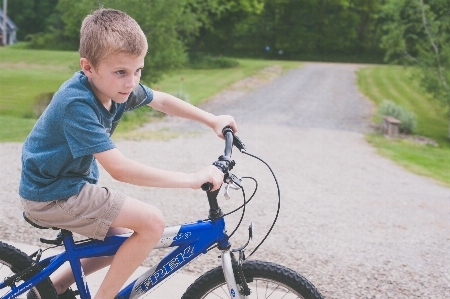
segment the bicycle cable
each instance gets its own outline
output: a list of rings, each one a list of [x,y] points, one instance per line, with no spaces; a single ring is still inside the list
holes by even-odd
[[[248,201],[245,201],[245,193],[244,196],[244,204],[234,210],[223,215],[224,217],[229,215],[235,212],[244,207],[244,205],[248,204],[253,198],[258,188],[258,183],[256,179],[252,177],[242,177],[242,179],[252,179],[255,183],[256,185],[252,195],[251,196]],[[242,189],[243,191],[243,187],[242,186],[238,186]]]
[[[277,211],[275,217],[271,226],[268,231],[264,237],[260,242],[247,257],[247,259],[254,254],[265,241],[273,229],[276,223],[278,218],[281,205],[281,194],[279,184],[277,179],[272,169],[265,161],[260,158],[245,151],[241,152],[260,161],[266,165],[269,169],[275,181],[277,188],[278,202]],[[245,212],[245,207],[248,202],[253,198],[257,190],[258,186],[256,179],[249,177],[242,177],[245,178],[249,178],[255,181],[256,185],[255,189],[252,195],[248,201],[245,200],[245,193],[242,186],[239,187],[242,189],[244,200],[244,204],[232,211],[224,215],[225,216],[229,215],[233,213],[242,208],[243,208],[243,212],[240,220],[236,227],[230,235],[228,239],[236,232],[240,225],[244,216]],[[206,250],[209,251],[217,247],[217,245],[213,246]]]
[[[245,192],[243,187],[241,186],[239,186],[243,193],[244,204],[238,208],[222,216],[224,217],[231,214],[235,212],[243,207],[243,209],[240,220],[239,221],[232,233],[228,236],[227,236],[226,240],[229,240],[234,234],[237,231],[241,224],[245,214],[245,209],[246,205],[253,197],[256,192],[256,188],[252,195],[248,201],[245,200]],[[207,252],[217,247],[218,246],[217,244],[207,249]],[[255,182],[256,182],[256,180],[252,178]],[[206,219],[209,220],[211,219]]]
[[[274,221],[273,222],[269,230],[266,234],[264,238],[262,240],[253,250],[247,257],[247,259],[254,254],[265,241],[271,232],[278,218],[279,213],[281,205],[281,197],[280,188],[278,182],[274,173],[270,166],[263,160],[260,158],[244,151],[241,152],[256,159],[260,161],[266,165],[269,169],[275,181],[277,187],[278,199],[278,205],[277,210]]]

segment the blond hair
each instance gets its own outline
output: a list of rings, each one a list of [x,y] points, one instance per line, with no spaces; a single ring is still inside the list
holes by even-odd
[[[84,19],[80,31],[80,45],[79,52],[81,58],[86,58],[95,68],[103,60],[112,54],[127,53],[135,56],[139,56],[147,52],[148,47],[145,35],[136,21],[125,13],[121,11],[110,9],[98,9]]]

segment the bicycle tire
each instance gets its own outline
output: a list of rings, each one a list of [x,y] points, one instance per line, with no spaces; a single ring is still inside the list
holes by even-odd
[[[301,275],[290,269],[280,265],[268,262],[260,261],[250,261],[243,264],[243,269],[244,275],[249,287],[253,291],[249,298],[268,298],[275,299],[280,298],[289,299],[293,298],[312,299],[323,299],[323,297],[313,284]],[[220,298],[231,298],[225,280],[222,267],[220,266],[209,271],[201,276],[187,289],[181,299],[197,299]],[[241,280],[238,278],[236,265],[233,265],[234,273],[238,286]]]
[[[6,243],[0,242],[0,273],[1,275],[0,280],[4,280],[5,278],[10,276],[31,266],[34,261],[24,253],[18,249]],[[54,287],[50,279],[48,278],[43,281],[31,289],[29,290],[35,293],[37,299],[57,299],[57,295]],[[29,279],[38,273],[40,269],[38,268],[23,276],[25,280]],[[5,288],[0,290],[0,299],[5,294],[10,291],[10,288]],[[25,297],[24,294],[20,296]]]

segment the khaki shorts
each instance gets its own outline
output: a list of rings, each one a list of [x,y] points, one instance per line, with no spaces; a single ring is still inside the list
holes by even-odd
[[[119,213],[125,201],[126,196],[120,192],[95,185],[87,183],[82,189],[80,193],[66,199],[46,202],[39,202],[22,199],[24,211],[28,214],[32,221],[41,226],[48,227],[56,227],[74,232],[89,238],[103,240],[105,237],[112,223]]]

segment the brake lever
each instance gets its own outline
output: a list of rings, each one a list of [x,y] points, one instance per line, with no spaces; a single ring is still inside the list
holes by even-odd
[[[241,183],[242,183],[242,179],[238,177],[231,173],[228,173],[228,175],[225,179],[225,183],[226,183],[232,186],[233,189],[238,190],[242,188]]]
[[[231,173],[230,172],[225,180],[226,186],[225,185],[224,197],[228,200],[230,199],[229,192],[228,194],[229,188],[235,189],[233,190],[238,190],[242,188],[241,184],[242,180],[243,179],[239,178],[233,174]]]

